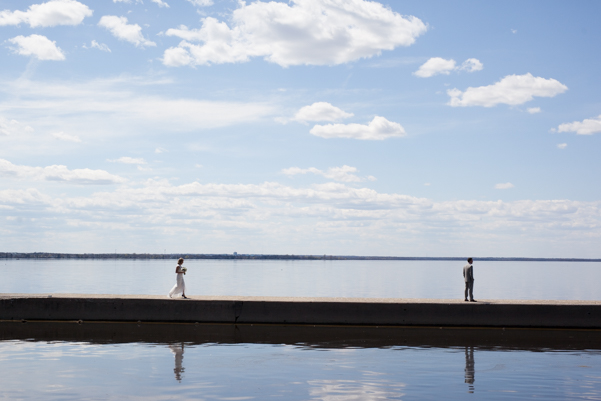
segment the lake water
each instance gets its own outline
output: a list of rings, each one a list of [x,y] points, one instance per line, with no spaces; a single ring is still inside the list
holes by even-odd
[[[502,330],[242,325],[134,324],[84,323],[0,322],[0,399],[23,400],[187,400],[264,400],[269,399],[343,401],[350,400],[508,400],[538,398],[548,400],[601,400],[601,330]],[[459,298],[463,297],[462,262],[433,261],[298,261],[188,260],[186,280],[189,295],[221,295],[440,298]],[[0,293],[22,293],[166,294],[175,281],[175,261],[151,260],[1,260],[0,265]],[[484,299],[554,299],[601,300],[601,263],[528,262],[475,262],[475,296]]]
[[[291,326],[175,325],[67,323],[5,323],[0,323],[0,399],[21,400],[265,400],[269,399],[342,401],[347,400],[509,400],[537,398],[547,400],[601,400],[601,355],[598,331],[448,329],[356,328]]]
[[[189,270],[185,278],[188,295],[290,296],[323,297],[430,298],[462,298],[464,288],[462,270],[464,263],[456,261],[363,261],[202,260],[190,260],[183,263]],[[139,294],[158,295],[167,294],[175,281],[175,260],[0,260],[0,293],[78,293],[101,294]],[[474,264],[475,287],[474,294],[477,299],[601,300],[601,262],[480,262],[476,260]]]

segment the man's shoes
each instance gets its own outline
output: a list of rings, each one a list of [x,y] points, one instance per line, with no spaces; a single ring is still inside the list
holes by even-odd
[[[464,302],[468,302],[468,299],[464,299]]]
[[[478,302],[474,299],[471,299],[470,302]]]

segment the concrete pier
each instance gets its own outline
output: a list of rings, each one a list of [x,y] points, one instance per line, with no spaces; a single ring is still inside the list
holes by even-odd
[[[322,298],[194,296],[189,299],[170,299],[165,296],[65,294],[2,294],[0,298],[0,321],[79,321],[134,322],[261,324],[308,325],[389,326],[489,327],[601,329],[601,301],[542,301],[480,300],[476,303],[469,303],[462,300],[424,299]]]

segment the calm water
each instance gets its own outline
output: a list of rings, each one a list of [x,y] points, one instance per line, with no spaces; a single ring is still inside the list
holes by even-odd
[[[188,260],[184,264],[189,270],[185,277],[188,295],[292,296],[416,298],[462,298],[463,294],[462,262],[450,261],[265,261],[240,260]],[[150,260],[4,260],[0,262],[0,293],[79,293],[102,294],[141,294],[158,295],[167,294],[175,281],[174,267],[177,261]],[[485,299],[550,299],[601,300],[601,263],[581,262],[475,262],[475,297]]]
[[[446,400],[565,399],[601,400],[601,331],[471,330],[291,326],[169,325],[42,323],[0,322],[0,399],[23,400],[95,400],[99,399],[200,400],[408,400],[415,399]],[[221,261],[189,260],[186,281],[189,295],[226,295],[462,298],[461,262],[391,261]],[[47,261],[9,260],[1,261],[0,293],[61,293],[166,294],[175,281],[174,261],[87,260]],[[475,262],[475,294],[477,298],[500,299],[564,299],[601,300],[601,263]]]
[[[466,331],[427,329],[384,329],[378,341],[376,329],[350,329],[348,336],[372,338],[373,344],[362,345],[359,339],[344,341],[345,331],[339,328],[321,328],[319,333],[310,333],[308,328],[289,327],[282,332],[277,327],[261,328],[257,334],[251,327],[190,325],[152,326],[85,324],[0,323],[0,399],[23,400],[112,400],[133,399],[156,400],[263,400],[272,399],[295,400],[507,400],[538,398],[548,400],[601,400],[601,353],[598,341],[595,349],[586,349],[600,332],[517,331],[511,332],[476,330]],[[329,341],[302,341],[304,336],[326,337]],[[163,338],[165,342],[145,342],[146,337]],[[91,334],[97,338],[83,340]],[[256,342],[245,342],[253,337]]]

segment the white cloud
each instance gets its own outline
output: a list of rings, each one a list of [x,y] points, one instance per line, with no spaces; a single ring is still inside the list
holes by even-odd
[[[74,135],[70,135],[63,132],[57,132],[52,134],[53,137],[60,140],[66,141],[79,143],[82,142],[81,140],[78,136]]]
[[[159,147],[158,146],[155,150],[156,155],[157,154],[160,154],[166,152],[167,152],[167,150],[163,148]]]
[[[376,116],[368,125],[356,124],[338,124],[316,125],[309,131],[313,135],[325,138],[348,138],[364,140],[382,140],[394,137],[401,137],[407,135],[404,129],[400,124],[388,121],[385,117]]]
[[[65,56],[62,50],[56,46],[56,42],[50,40],[46,37],[41,35],[33,34],[32,35],[25,37],[21,35],[7,40],[19,47],[12,50],[19,55],[32,56],[40,60],[52,60],[56,61],[65,60]]]
[[[127,164],[134,164],[139,165],[146,164],[146,161],[142,158],[122,157],[121,157],[117,159],[107,159],[107,161],[112,162]]]
[[[347,113],[339,108],[334,106],[327,102],[316,102],[311,105],[302,107],[295,115],[292,120],[302,122],[315,121],[328,121],[332,122],[351,117],[355,114],[351,113]]]
[[[533,107],[531,108],[527,108],[527,112],[531,114],[534,114],[542,112],[540,107]]]
[[[168,66],[199,65],[246,62],[253,57],[260,57],[284,67],[295,65],[335,65],[379,55],[382,50],[392,50],[399,46],[408,46],[414,43],[416,38],[427,31],[427,26],[418,18],[411,16],[405,17],[376,2],[361,0],[294,0],[289,4],[278,2],[264,2],[258,1],[248,4],[241,2],[231,17],[231,28],[225,23],[211,17],[204,18],[200,29],[189,29],[185,26],[167,30],[166,35],[185,39],[176,47],[171,47],[164,52],[163,63]],[[190,42],[203,42],[198,45]]]
[[[111,49],[105,44],[101,44],[96,41],[97,40],[92,40],[90,46],[90,48],[94,48],[107,52],[111,52]],[[85,45],[83,46],[86,48],[87,48]]]
[[[29,7],[27,11],[15,11],[13,12],[8,10],[0,11],[0,26],[11,25],[18,25],[22,23],[26,23],[33,27],[51,27],[61,25],[79,25],[85,17],[92,16],[93,12],[89,7],[75,0],[55,0],[40,4],[34,4]]]
[[[468,59],[460,66],[456,66],[455,60],[451,59],[447,60],[439,57],[435,57],[429,59],[422,65],[413,74],[419,77],[425,78],[440,74],[447,75],[454,71],[462,71],[473,72],[483,70],[483,64],[478,59],[472,58]]]
[[[127,24],[128,20],[126,17],[121,17],[106,15],[101,18],[98,24],[98,26],[105,28],[111,32],[116,38],[132,43],[138,47],[155,46],[157,44],[143,37],[142,32],[142,28],[137,24]]]
[[[470,59],[465,60],[459,68],[459,70],[463,70],[469,72],[473,72],[483,70],[483,65],[479,60],[474,58],[470,58]]]
[[[547,79],[539,77],[534,77],[532,74],[528,73],[524,75],[510,75],[505,77],[498,82],[492,85],[477,87],[470,87],[463,92],[457,89],[448,90],[447,93],[451,98],[448,104],[454,107],[477,106],[492,107],[499,104],[518,105],[531,100],[535,97],[553,97],[564,92],[569,88],[555,79]]]
[[[162,8],[163,7],[169,8],[169,5],[161,0],[151,0],[152,2],[157,4],[158,6]]]
[[[557,148],[560,149],[564,149],[568,146],[567,143],[560,143],[562,144],[557,144]]]
[[[0,116],[0,136],[5,136],[18,134],[32,132],[35,130],[31,127],[16,120],[9,120],[5,118]]]
[[[577,121],[570,123],[564,123],[558,126],[557,132],[574,132],[580,135],[590,135],[601,132],[601,114],[597,118],[586,119],[581,122]]]
[[[58,181],[75,184],[84,185],[102,185],[122,183],[126,180],[123,178],[109,173],[103,170],[79,169],[69,170],[66,166],[60,165],[55,165],[44,167],[35,167],[15,165],[5,159],[0,159],[0,176],[22,179],[42,180],[51,181]]]
[[[506,183],[500,183],[495,185],[495,189],[507,189],[514,188],[514,186],[512,183],[508,182]]]
[[[30,81],[26,79],[0,81],[0,115],[10,116],[17,120],[27,120],[30,125],[48,132],[85,132],[89,135],[111,136],[138,135],[158,130],[173,132],[202,132],[210,129],[260,121],[264,119],[271,119],[278,109],[275,104],[263,103],[220,101],[210,101],[200,99],[149,95],[139,90],[139,86],[163,85],[163,81],[155,82],[149,79],[132,76],[124,76],[105,80],[56,82]]]
[[[456,70],[456,62],[453,60],[447,60],[439,57],[431,58],[422,65],[413,74],[419,77],[425,78],[440,74],[449,75],[451,71]]]
[[[165,180],[149,180],[120,186],[113,190],[95,191],[89,195],[67,196],[60,194],[53,196],[41,193],[39,189],[0,190],[0,207],[7,206],[11,214],[26,213],[36,220],[35,224],[20,223],[2,228],[11,232],[0,237],[4,241],[15,237],[24,240],[28,230],[35,231],[36,238],[52,237],[58,249],[67,235],[63,225],[68,225],[78,238],[72,245],[74,250],[80,249],[91,238],[97,238],[96,249],[110,248],[117,241],[127,241],[128,246],[151,252],[157,241],[175,243],[180,247],[192,249],[200,240],[204,249],[227,249],[232,242],[252,249],[268,242],[272,253],[286,253],[292,237],[298,253],[310,253],[322,248],[333,249],[339,254],[390,254],[392,249],[396,254],[413,253],[444,255],[452,252],[467,253],[476,241],[481,252],[502,255],[515,255],[515,249],[528,249],[526,256],[553,256],[576,251],[595,257],[591,251],[601,238],[601,201],[586,202],[565,200],[481,201],[472,200],[438,201],[395,193],[383,193],[367,188],[331,182],[305,187],[292,187],[273,182],[258,184],[222,184],[193,182],[175,186]],[[436,242],[435,249],[424,245],[425,239]],[[548,254],[550,245],[554,253]]]
[[[328,169],[326,172],[313,167],[305,169],[294,167],[283,169],[282,173],[289,176],[294,176],[294,175],[311,173],[316,175],[320,175],[326,178],[341,182],[359,182],[367,180],[374,181],[376,177],[370,176],[363,178],[357,176],[358,168],[345,165],[340,167],[333,167]]]
[[[200,7],[204,7],[213,5],[213,1],[211,0],[187,0],[187,1],[196,6]]]

